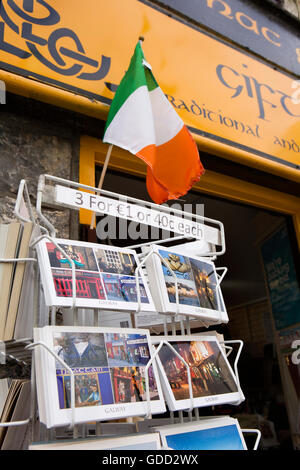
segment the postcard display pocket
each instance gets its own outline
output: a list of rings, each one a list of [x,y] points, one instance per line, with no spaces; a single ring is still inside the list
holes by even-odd
[[[144,254],[149,254],[146,259],[145,263],[150,281],[151,291],[157,311],[168,314],[172,313],[180,314],[192,318],[198,318],[208,325],[228,322],[228,317],[220,286],[220,279],[218,278],[216,268],[213,261],[207,258],[196,256],[187,255],[184,249],[175,247],[168,249],[162,246],[154,245],[150,247],[143,247]],[[178,296],[176,299],[176,292]]]
[[[48,430],[41,440],[46,441],[43,445],[57,447],[50,438],[63,428],[63,438],[73,433],[73,439],[65,441],[66,448],[104,448],[105,423],[137,416],[151,423],[148,428],[155,438],[155,448],[172,448],[161,426],[154,428],[155,414],[165,414],[168,406],[171,416],[163,421],[168,424],[178,423],[177,435],[184,420],[183,412],[188,411],[189,424],[197,426],[194,430],[218,433],[220,442],[222,423],[241,437],[240,448],[246,448],[237,422],[215,417],[210,428],[199,416],[199,408],[221,404],[238,404],[245,399],[238,380],[237,364],[242,346],[242,341],[220,342],[217,333],[200,333],[196,336],[191,334],[192,321],[196,320],[207,326],[229,322],[220,285],[227,268],[215,268],[211,252],[202,257],[189,254],[183,248],[167,248],[160,244],[142,244],[140,256],[134,249],[56,238],[54,227],[42,214],[40,207],[37,212],[50,230],[51,236],[42,229],[31,245],[36,249],[38,268],[48,319],[39,317],[33,328],[33,344],[27,345],[25,349],[32,349],[35,367],[32,377],[37,396],[38,414],[30,418],[44,424]],[[163,328],[164,335],[150,336],[149,326],[140,329],[138,321],[140,313],[147,315]],[[73,315],[73,326],[56,326],[56,311],[61,308]],[[78,325],[78,309],[94,311],[94,326]],[[95,433],[102,442],[86,440],[84,425],[95,422]],[[226,351],[232,349],[229,343],[238,343],[239,347],[233,369],[227,360]],[[134,435],[139,430],[137,425],[134,434],[130,430],[133,448],[141,448],[141,437],[134,444]],[[47,175],[41,176],[64,185],[65,180]],[[131,328],[123,319],[134,315],[136,320]],[[116,438],[120,437],[123,422],[117,424]],[[101,322],[101,312],[105,312],[109,326]],[[117,448],[112,438],[107,441],[107,448]],[[180,325],[181,335],[177,335],[175,321]],[[29,448],[35,449],[33,432]],[[71,186],[80,187],[79,183],[67,182]],[[223,270],[223,275],[219,276],[218,270]],[[173,414],[178,412],[178,420]]]
[[[74,307],[82,308],[122,310],[133,311],[137,308],[137,284],[135,274],[138,261],[134,250],[105,245],[81,242],[54,238],[50,241],[44,238],[37,246],[38,257],[47,306],[66,307],[71,307],[73,299],[72,270],[72,260],[75,271],[75,278],[76,290]],[[155,311],[152,298],[142,272],[139,272],[138,285],[143,311]]]
[[[169,409],[173,411],[190,409],[192,403],[194,407],[213,406],[219,404],[239,404],[244,398],[239,386],[237,378],[234,374],[222,348],[215,336],[207,336],[203,335],[199,336],[194,335],[176,336],[152,337],[152,342],[155,350],[158,351],[157,358],[163,390]]]
[[[74,378],[75,402],[74,423],[82,423],[92,421],[103,421],[147,414],[147,409],[145,385],[145,368],[151,357],[149,330],[118,328],[45,326],[34,330],[34,340],[45,344],[56,353],[57,358],[50,356],[47,352],[37,348],[35,352],[36,357],[37,387],[40,420],[49,427],[68,425],[71,421],[71,370]],[[166,409],[158,376],[156,364],[154,362],[148,371],[150,396],[150,409],[153,414],[164,413]],[[64,363],[68,366],[70,370],[66,369]]]

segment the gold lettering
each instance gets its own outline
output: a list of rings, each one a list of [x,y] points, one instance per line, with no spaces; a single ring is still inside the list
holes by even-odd
[[[281,47],[281,43],[277,42],[273,39],[272,40],[270,36],[272,35],[280,39],[280,35],[277,33],[273,31],[266,27],[262,27],[261,30],[264,37],[270,42],[275,45],[279,47]]]
[[[300,63],[300,48],[296,48],[297,61]]]
[[[230,19],[233,19],[233,16],[231,16],[231,9],[230,7],[225,1],[221,0],[207,0],[207,5],[209,8],[213,8],[214,7],[214,3],[217,3],[224,7],[224,9],[222,10],[218,10],[218,11],[221,15],[225,16]]]
[[[247,15],[241,12],[237,12],[236,14],[236,18],[239,24],[249,30],[255,31],[254,32],[258,35],[260,35],[257,25],[256,21]],[[243,20],[243,18],[246,19],[246,24]]]

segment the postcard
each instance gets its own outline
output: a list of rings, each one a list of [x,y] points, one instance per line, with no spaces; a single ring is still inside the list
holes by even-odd
[[[37,246],[37,250],[42,282],[47,306],[58,306],[65,307],[72,306],[73,298],[72,267],[71,259],[75,269],[76,296],[75,301],[75,307],[98,308],[133,311],[137,309],[138,303],[137,284],[135,274],[137,263],[136,253],[132,250],[105,245],[60,239],[54,239],[54,243],[43,239]],[[155,309],[149,288],[145,281],[143,272],[140,272],[138,278],[138,286],[142,311],[154,312]],[[63,250],[59,250],[57,246]]]
[[[177,313],[205,319],[211,324],[221,322],[228,322],[228,318],[225,306],[214,263],[210,259],[188,256],[184,253],[183,248],[176,248],[168,249],[157,246],[152,244],[151,248],[145,248],[144,252],[150,251],[154,254],[147,259],[146,266],[150,284],[150,288],[157,310],[162,313]],[[176,282],[178,293],[178,306],[176,306]]]
[[[154,432],[147,434],[135,434],[109,438],[105,437],[95,438],[91,438],[76,440],[62,440],[53,442],[33,443],[29,446],[29,450],[127,450],[145,450],[149,451],[161,449],[160,437],[159,433]]]
[[[208,420],[202,419],[195,422],[183,423],[179,424],[154,427],[152,429],[160,433],[163,448],[175,450],[247,450],[243,435],[237,420],[229,417],[212,418]]]
[[[223,350],[215,336],[168,336],[152,337],[152,343],[156,348],[163,341],[168,342],[172,349],[166,343],[162,346],[158,354],[157,359],[163,389],[168,407],[173,411],[187,409],[191,408],[191,394],[194,407],[209,406],[227,403],[235,404],[244,399],[244,396],[238,386],[236,378],[226,357]],[[191,389],[190,391],[189,382],[188,369],[190,373],[191,383]]]
[[[151,344],[148,330],[120,328],[90,327],[69,327],[48,326],[34,329],[34,341],[42,341],[53,350],[59,359],[55,358],[46,351],[39,348],[35,351],[36,359],[38,399],[40,416],[41,421],[49,427],[67,424],[71,418],[70,410],[71,404],[71,382],[70,373],[59,360],[60,358],[71,370],[74,375],[75,401],[75,416],[76,422],[83,422],[114,419],[138,415],[146,415],[148,410],[147,404],[145,368],[151,358]],[[151,412],[155,414],[166,411],[156,365],[154,362],[148,369],[148,380],[150,396]]]

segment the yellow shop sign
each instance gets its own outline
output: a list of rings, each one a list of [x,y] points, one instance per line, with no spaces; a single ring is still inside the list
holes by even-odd
[[[37,87],[46,84],[40,93],[51,96],[51,101],[60,105],[64,102],[57,97],[64,93],[75,102],[78,97],[86,97],[79,110],[86,113],[94,103],[106,113],[119,83],[128,65],[139,36],[143,35],[145,39],[143,46],[146,58],[151,65],[155,76],[162,89],[185,122],[196,136],[245,152],[251,157],[283,166],[298,175],[300,167],[300,100],[295,100],[295,78],[279,71],[225,43],[220,40],[169,17],[137,0],[111,0],[107,2],[96,0],[59,0],[2,0],[0,9],[0,78],[11,76],[27,77],[23,81]]]

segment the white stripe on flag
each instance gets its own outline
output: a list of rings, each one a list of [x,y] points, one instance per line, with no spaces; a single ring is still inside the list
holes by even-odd
[[[106,131],[103,142],[108,142],[126,149],[135,154],[142,149],[152,144],[159,146],[173,139],[181,130],[184,124],[176,112],[159,87],[153,90],[149,93],[146,86],[141,86],[130,95],[116,114]]]
[[[155,144],[155,136],[151,104],[148,90],[146,86],[141,86],[130,95],[116,114],[107,129],[104,137],[103,142],[107,142],[126,149],[135,154],[148,145]]]
[[[153,116],[155,133],[156,145],[158,146],[163,144],[171,140],[179,133],[182,128],[184,124],[171,104],[165,96],[160,87],[158,87],[149,93],[152,107]]]

